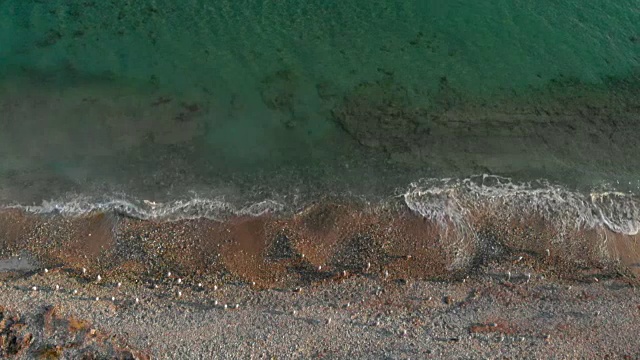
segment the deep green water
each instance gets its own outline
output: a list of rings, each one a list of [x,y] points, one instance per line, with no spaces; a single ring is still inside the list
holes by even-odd
[[[284,196],[306,198],[335,194],[385,196],[419,178],[463,177],[485,173],[509,176],[522,180],[542,177],[569,187],[588,188],[605,184],[626,190],[637,190],[640,164],[640,2],[632,0],[446,1],[416,0],[310,1],[166,0],[110,1],[0,0],[0,201],[35,203],[71,192],[79,194],[122,192],[134,197],[161,199],[178,198],[188,192],[239,199]]]

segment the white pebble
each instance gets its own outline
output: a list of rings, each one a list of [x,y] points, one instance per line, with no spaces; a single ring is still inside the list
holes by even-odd
[[[198,287],[202,288],[203,287],[202,283],[198,283]]]
[[[167,275],[167,277],[171,277],[172,274],[170,273],[172,272],[168,272]]]
[[[220,303],[216,300],[214,302],[215,307],[216,306]]]
[[[48,273],[49,271],[46,267],[44,270],[44,273]]]
[[[226,305],[225,303],[223,306],[224,309],[227,309],[228,307],[227,303]]]
[[[238,309],[240,305],[239,304],[235,304],[234,307],[236,309]]]
[[[99,274],[97,277],[97,280],[98,282],[102,280],[102,278]]]
[[[95,300],[98,301],[101,299],[98,297],[96,297]]]
[[[33,291],[37,291],[38,290],[36,286],[33,286],[32,289]]]
[[[59,285],[55,285],[55,290],[58,291],[59,289]]]
[[[328,318],[326,322],[328,326],[330,323],[331,325],[332,319],[331,318]]]
[[[214,291],[218,289],[218,286],[216,285],[214,285],[213,288]]]
[[[115,297],[111,297],[111,301],[114,302],[115,302]]]
[[[139,299],[137,296],[135,299],[135,303],[138,304],[139,303]]]
[[[72,293],[73,293],[75,296],[78,292],[75,288]]]
[[[119,283],[118,281],[117,286],[119,289],[122,285],[122,283],[120,282]]]
[[[177,281],[179,285],[180,284],[182,283],[182,279],[180,278],[179,277]]]
[[[181,297],[182,296],[182,292],[180,291],[177,292],[178,297]]]
[[[384,272],[384,277],[387,278],[388,278],[389,274],[389,273],[386,269]]]
[[[318,268],[318,271],[321,271],[322,270],[322,266],[318,266],[317,270]]]
[[[87,270],[87,269],[83,267],[82,270],[83,275],[86,274]]]

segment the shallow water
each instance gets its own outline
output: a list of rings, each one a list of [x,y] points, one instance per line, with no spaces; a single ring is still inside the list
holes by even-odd
[[[613,200],[611,219],[626,233],[637,231],[638,217],[634,194],[639,192],[640,149],[636,138],[640,125],[640,9],[635,1],[496,2],[484,1],[325,1],[318,3],[235,1],[146,1],[86,2],[6,0],[0,4],[0,202],[9,205],[30,205],[33,211],[60,211],[75,214],[96,209],[118,209],[137,217],[216,217],[227,214],[249,214],[298,209],[324,196],[343,196],[371,202],[389,201],[416,189],[412,184],[431,184],[453,178],[462,183],[476,173],[507,176],[536,203],[547,203],[546,197],[567,190],[579,202],[594,195],[618,190],[633,200]],[[549,181],[546,195],[526,188],[535,178]],[[489,195],[497,190],[487,184],[482,190]],[[432,198],[420,206],[434,207]]]

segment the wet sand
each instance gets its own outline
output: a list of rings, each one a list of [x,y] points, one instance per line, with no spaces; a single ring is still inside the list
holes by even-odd
[[[0,213],[1,259],[21,254],[37,264],[31,269],[0,270],[0,303],[10,315],[21,314],[20,332],[9,327],[2,334],[14,334],[20,357],[29,358],[51,350],[67,357],[87,353],[143,358],[207,357],[228,358],[493,358],[590,358],[640,356],[637,335],[640,298],[636,294],[639,236],[620,235],[604,229],[558,230],[548,219],[533,215],[499,219],[499,212],[473,213],[469,229],[428,220],[403,209],[371,209],[360,205],[327,201],[290,216],[237,217],[221,222],[203,219],[168,222],[145,221],[112,214],[96,214],[75,218],[27,214],[13,209]],[[55,311],[61,329],[47,332],[42,320]],[[69,330],[69,318],[82,319],[85,330]],[[7,341],[0,350],[8,354]]]

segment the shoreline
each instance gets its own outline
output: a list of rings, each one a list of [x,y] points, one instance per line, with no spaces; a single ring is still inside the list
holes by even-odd
[[[552,272],[562,278],[580,278],[582,273],[621,274],[632,279],[640,274],[640,234],[631,235],[616,233],[605,227],[591,227],[559,222],[553,215],[494,205],[465,209],[464,218],[458,214],[437,218],[424,217],[405,208],[372,208],[363,204],[326,201],[315,204],[293,215],[234,216],[222,221],[199,219],[171,221],[140,220],[112,213],[93,213],[76,217],[30,214],[16,209],[0,211],[0,255],[4,258],[25,254],[38,262],[40,267],[64,268],[78,275],[83,267],[96,274],[115,275],[132,279],[157,278],[168,272],[187,278],[205,277],[213,281],[237,281],[257,284],[262,288],[296,288],[350,275],[381,274],[387,272],[393,279],[457,280],[470,275],[489,261],[508,262],[517,259],[539,272]]]

